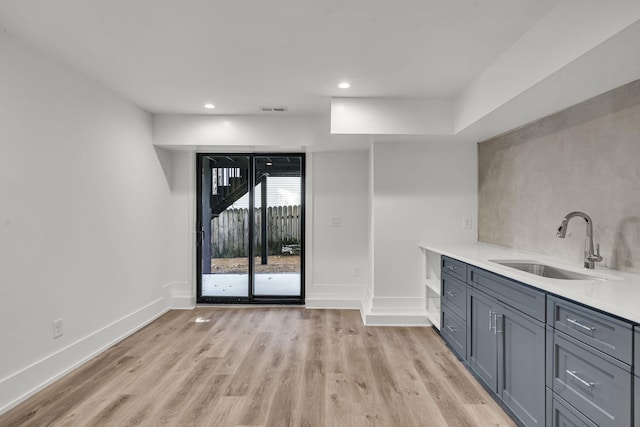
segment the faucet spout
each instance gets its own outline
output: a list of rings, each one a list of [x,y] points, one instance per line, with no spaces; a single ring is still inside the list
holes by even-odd
[[[603,260],[599,252],[599,244],[595,246],[597,248],[594,252],[593,231],[593,224],[591,219],[585,212],[575,211],[569,213],[564,217],[560,226],[557,231],[556,236],[565,239],[569,221],[575,217],[580,217],[584,219],[586,223],[586,231],[585,250],[584,267],[591,269],[595,268],[595,262],[599,262]]]

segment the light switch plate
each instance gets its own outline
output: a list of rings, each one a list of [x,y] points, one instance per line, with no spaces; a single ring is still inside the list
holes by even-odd
[[[463,217],[463,228],[466,229],[471,229],[472,227],[472,217]]]

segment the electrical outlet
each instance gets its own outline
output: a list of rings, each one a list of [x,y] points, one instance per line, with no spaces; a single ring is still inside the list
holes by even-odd
[[[360,277],[361,273],[360,271],[360,267],[358,266],[357,265],[354,269],[354,277]]]
[[[63,319],[58,319],[53,322],[52,327],[53,325],[53,339],[58,338],[62,336],[63,334]]]
[[[472,227],[472,217],[463,217],[463,228],[466,229],[471,229]]]
[[[330,219],[330,225],[333,226],[341,226],[341,217],[339,216],[331,216]]]

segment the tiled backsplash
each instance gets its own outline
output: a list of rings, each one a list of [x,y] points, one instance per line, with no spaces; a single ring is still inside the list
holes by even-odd
[[[478,149],[479,192],[478,227],[478,240],[487,243],[556,256],[582,266],[586,225],[583,219],[577,218],[571,219],[566,239],[556,238],[556,232],[564,216],[571,211],[582,211],[591,216],[594,224],[594,241],[600,243],[603,262],[597,264],[620,270],[640,272],[640,79],[523,127],[479,144]]]

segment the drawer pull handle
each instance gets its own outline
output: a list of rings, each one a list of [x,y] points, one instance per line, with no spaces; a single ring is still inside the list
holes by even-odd
[[[450,291],[446,291],[446,294],[453,298],[457,296],[456,294]]]
[[[587,326],[574,319],[568,318],[567,317],[567,322],[591,334],[596,330],[596,327],[593,327]]]
[[[566,370],[566,373],[583,385],[586,387],[591,388],[595,386],[595,382],[589,382],[577,375],[577,371]]]
[[[449,325],[446,326],[446,327],[449,331],[453,333],[457,333],[457,329]]]

